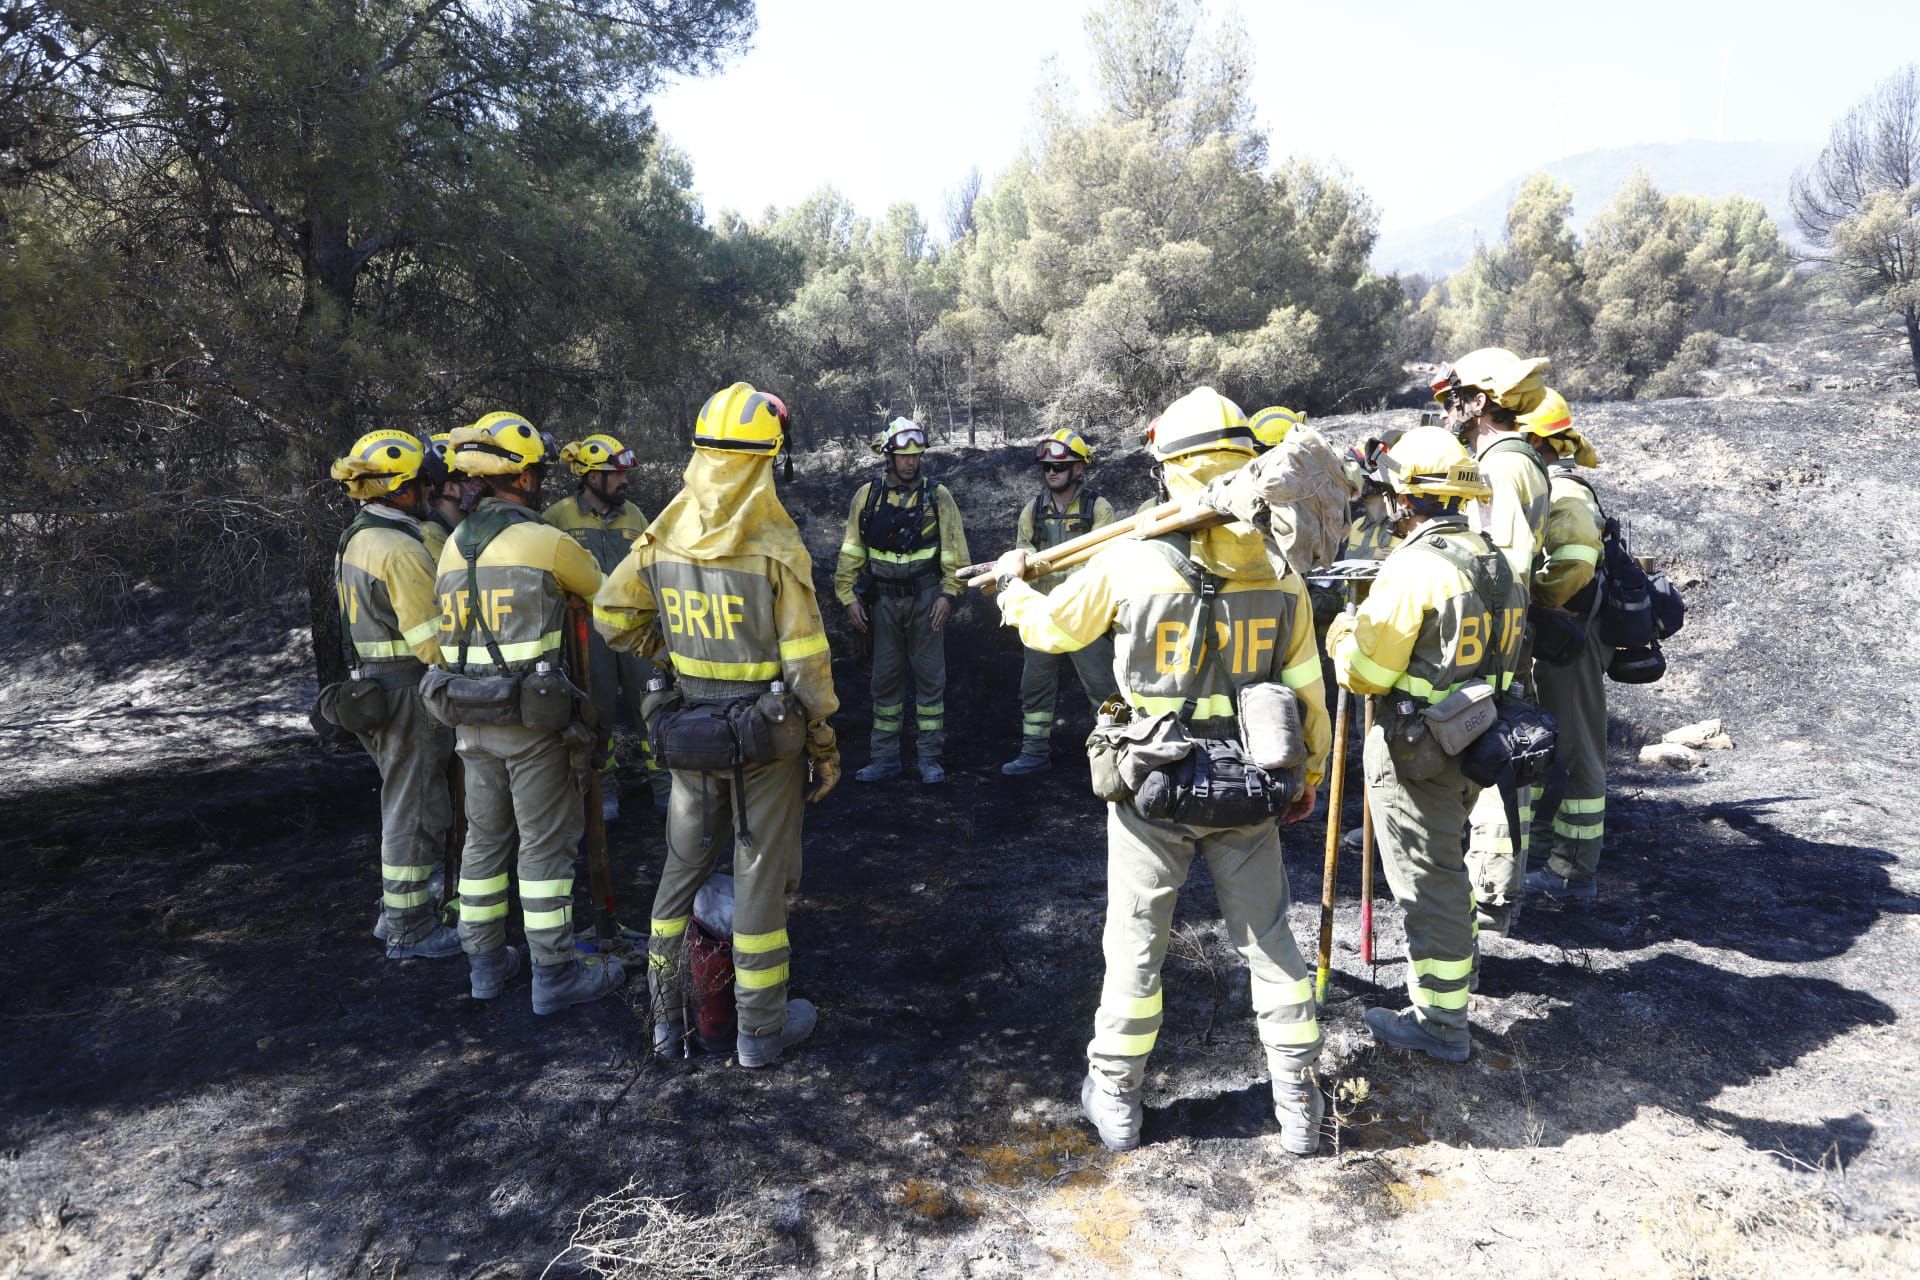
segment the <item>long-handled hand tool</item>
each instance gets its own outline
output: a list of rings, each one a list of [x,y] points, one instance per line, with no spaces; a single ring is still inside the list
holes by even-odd
[[[613,948],[618,934],[616,908],[607,848],[598,762],[590,752],[584,789],[585,844],[593,903],[595,936],[603,950]],[[578,597],[568,596],[567,601],[567,658],[570,678],[591,699],[590,624],[587,603]],[[598,727],[602,732],[611,733],[612,725]]]
[[[1083,564],[1109,543],[1125,538],[1148,539],[1174,532],[1203,528],[1226,522],[1227,517],[1195,500],[1170,500],[1126,519],[1118,520],[1051,548],[1044,556],[1030,555],[1025,578],[1035,579]],[[961,575],[970,586],[991,594],[996,587],[992,561],[963,568]]]
[[[458,753],[448,756],[447,779],[452,816],[443,851],[443,923],[457,924],[458,912],[446,910],[447,904],[458,904],[458,886],[467,828],[465,810],[464,765]]]
[[[1330,977],[1333,929],[1340,833],[1346,766],[1346,749],[1348,718],[1348,696],[1345,690],[1336,689],[1337,705],[1328,798],[1328,821],[1325,849],[1315,990],[1316,1004],[1325,1005]]]
[[[1370,966],[1374,964],[1373,903],[1374,893],[1374,831],[1370,806],[1366,802],[1366,780],[1363,766],[1362,782],[1363,802],[1361,854],[1362,858],[1361,899],[1361,941],[1360,948],[1362,962]],[[1363,742],[1370,737],[1374,719],[1374,699],[1366,696],[1363,700]]]

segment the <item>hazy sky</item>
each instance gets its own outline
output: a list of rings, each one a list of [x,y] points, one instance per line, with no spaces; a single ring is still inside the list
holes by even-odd
[[[1305,3],[1247,0],[1238,6],[1254,41],[1256,105],[1276,157],[1297,153],[1343,162],[1380,207],[1385,226],[1414,225],[1457,210],[1529,166],[1599,147],[1715,138],[1818,143],[1834,119],[1883,77],[1920,55],[1914,0],[1827,0],[1814,4],[1618,0],[1612,3]],[[1092,95],[1082,32],[1083,0],[761,0],[754,48],[713,77],[674,84],[654,102],[658,120],[691,159],[707,212],[790,204],[831,182],[872,215],[899,199],[913,200],[937,229],[945,194],[977,163],[989,182],[1031,137],[1033,98],[1050,56],[1087,103]],[[1489,70],[1510,77],[1498,87],[1481,83]]]

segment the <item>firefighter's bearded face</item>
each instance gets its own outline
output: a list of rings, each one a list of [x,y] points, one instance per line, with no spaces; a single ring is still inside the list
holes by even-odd
[[[588,473],[585,483],[600,501],[610,507],[620,505],[630,482],[629,474],[624,471],[595,471]]]
[[[896,481],[902,484],[911,484],[918,476],[922,457],[917,454],[894,453],[889,455],[892,474]]]

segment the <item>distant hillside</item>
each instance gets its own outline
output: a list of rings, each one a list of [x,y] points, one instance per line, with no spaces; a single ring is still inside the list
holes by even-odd
[[[1542,170],[1572,187],[1575,225],[1581,226],[1612,199],[1635,165],[1644,166],[1663,193],[1686,193],[1717,197],[1738,193],[1763,202],[1790,241],[1795,237],[1787,198],[1793,169],[1808,164],[1818,152],[1812,144],[1695,141],[1675,144],[1653,144],[1592,151],[1527,169],[1459,212],[1416,226],[1383,232],[1372,256],[1377,270],[1446,275],[1467,263],[1477,239],[1492,241],[1500,236],[1511,199],[1527,175]]]

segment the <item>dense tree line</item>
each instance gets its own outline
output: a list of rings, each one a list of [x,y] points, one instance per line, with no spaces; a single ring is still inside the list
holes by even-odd
[[[1669,396],[1689,393],[1694,375],[1712,364],[1720,336],[1753,337],[1794,298],[1793,260],[1774,223],[1759,203],[1736,195],[1718,200],[1663,194],[1638,170],[1580,236],[1571,227],[1572,191],[1540,173],[1524,182],[1509,210],[1505,235],[1495,244],[1480,247],[1467,267],[1427,293],[1414,323],[1429,350],[1450,353],[1493,344],[1552,356],[1556,386],[1573,397]]]
[[[936,227],[908,203],[867,219],[833,189],[746,214],[700,208],[688,163],[656,129],[645,104],[664,76],[713,69],[751,37],[752,0],[0,0],[0,426],[18,466],[0,471],[0,581],[16,618],[38,612],[83,629],[133,614],[142,596],[219,616],[302,582],[320,635],[331,631],[331,557],[342,510],[325,462],[362,431],[392,425],[426,434],[508,405],[561,434],[607,429],[673,466],[695,407],[711,388],[745,375],[788,396],[800,450],[910,414],[940,433],[1025,432],[1062,423],[1122,437],[1194,384],[1211,383],[1250,406],[1282,402],[1320,413],[1374,405],[1404,382],[1404,362],[1490,342],[1552,353],[1570,393],[1613,395],[1672,391],[1711,353],[1711,333],[1749,333],[1783,296],[1787,261],[1771,226],[1750,202],[1663,197],[1639,180],[1580,238],[1569,230],[1567,193],[1537,179],[1516,200],[1507,236],[1415,308],[1401,282],[1368,266],[1378,220],[1370,202],[1341,170],[1273,155],[1247,95],[1253,50],[1234,20],[1208,25],[1199,0],[1104,0],[1085,23],[1097,81],[1084,104],[1060,87],[1042,93],[1031,146],[1000,174],[965,176]]]

